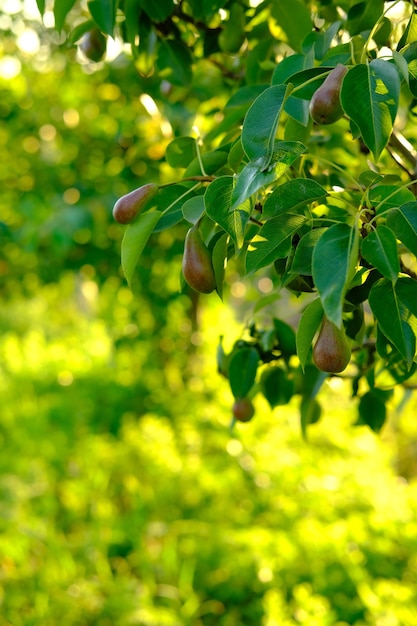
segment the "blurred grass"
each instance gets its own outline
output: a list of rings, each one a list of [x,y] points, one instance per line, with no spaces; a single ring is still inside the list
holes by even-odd
[[[162,336],[156,335],[144,301],[129,296],[122,282],[110,277],[99,290],[93,281],[68,273],[53,285],[36,287],[31,296],[16,296],[3,306],[0,318],[1,393],[0,430],[2,453],[0,460],[0,626],[80,626],[89,625],[199,626],[380,625],[417,625],[417,525],[415,517],[417,498],[413,456],[415,399],[400,418],[392,407],[390,423],[379,438],[364,427],[351,428],[356,414],[340,380],[328,385],[322,398],[326,406],[325,419],[310,429],[309,443],[301,438],[297,406],[280,407],[271,413],[262,399],[257,402],[257,414],[252,423],[229,429],[231,396],[225,381],[216,374],[212,346],[225,327],[238,331],[230,310],[208,297],[202,310],[201,332],[193,332],[188,322],[186,297],[171,302]]]

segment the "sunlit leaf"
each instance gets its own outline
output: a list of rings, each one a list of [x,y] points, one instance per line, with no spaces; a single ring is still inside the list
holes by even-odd
[[[263,208],[263,218],[270,219],[288,211],[294,212],[302,208],[313,201],[324,198],[327,194],[326,190],[317,182],[314,180],[302,178],[297,178],[286,182],[276,188],[268,197]]]
[[[270,220],[263,225],[259,232],[251,242],[247,255],[246,262],[246,269],[247,273],[252,273],[259,269],[268,265],[278,258],[282,258],[288,255],[292,237],[305,222],[307,218],[303,215],[287,213]]]
[[[165,158],[171,167],[176,168],[188,167],[197,155],[196,141],[193,137],[183,136],[174,139],[167,147],[165,154]]]
[[[275,19],[287,36],[289,45],[295,50],[300,50],[302,42],[306,35],[311,32],[313,25],[309,8],[300,0],[282,0],[272,4],[272,14]]]
[[[321,323],[323,315],[323,308],[319,298],[309,304],[302,313],[298,326],[296,337],[297,354],[302,368],[304,369],[308,359],[312,346],[313,339]]]

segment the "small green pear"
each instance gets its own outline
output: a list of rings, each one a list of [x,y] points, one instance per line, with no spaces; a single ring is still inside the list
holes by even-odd
[[[104,56],[106,51],[106,38],[101,31],[97,28],[93,28],[84,34],[79,47],[85,56],[90,60],[97,62],[101,60]]]
[[[248,397],[236,399],[234,403],[232,408],[232,412],[233,416],[237,421],[246,422],[250,421],[254,415],[255,411],[254,407],[251,400]]]
[[[127,224],[132,222],[142,210],[145,206],[156,194],[159,188],[155,183],[148,183],[128,193],[117,200],[113,208],[113,216],[116,221],[121,224]]]
[[[331,124],[335,122],[343,116],[343,110],[340,101],[340,92],[343,80],[349,69],[345,66],[339,63],[330,73],[319,88],[314,93],[309,106],[310,114],[315,123],[322,125]]]
[[[184,278],[189,286],[198,292],[203,293],[211,293],[216,287],[216,281],[211,254],[204,242],[200,231],[197,224],[190,228],[186,235],[184,249],[182,264],[182,270]]]
[[[340,329],[324,315],[318,338],[313,348],[313,360],[316,367],[322,371],[332,373],[338,373],[344,370],[349,363],[351,355],[351,351],[348,339],[345,333],[344,326]]]

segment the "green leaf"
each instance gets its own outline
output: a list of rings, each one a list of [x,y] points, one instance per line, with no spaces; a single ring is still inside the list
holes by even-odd
[[[151,208],[155,208],[163,213],[158,223],[155,228],[155,232],[160,232],[180,222],[183,218],[182,208],[185,200],[189,198],[192,192],[190,191],[191,187],[184,185],[177,184],[172,186],[166,187],[159,190],[158,193],[152,201],[153,203]]]
[[[212,175],[216,173],[227,163],[228,153],[221,150],[216,150],[214,151],[208,152],[201,155],[201,161],[203,165],[205,174]],[[196,157],[183,173],[183,177],[185,178],[193,176],[198,176],[203,174],[201,167],[200,160]]]
[[[305,234],[300,240],[297,245],[291,268],[291,271],[295,273],[310,276],[312,275],[312,257],[314,248],[318,240],[327,228],[316,228]]]
[[[259,232],[251,241],[246,260],[246,269],[247,273],[252,273],[259,269],[268,265],[278,258],[281,258],[288,255],[292,237],[305,222],[307,218],[303,215],[287,213],[270,220],[263,225]]]
[[[291,356],[296,354],[296,339],[294,329],[288,324],[282,320],[274,318],[273,323],[274,327],[274,331],[278,344],[279,349],[283,356],[288,359]]]
[[[416,297],[417,283],[411,290],[407,287],[397,287],[403,283],[399,280],[395,286],[391,282],[384,278],[376,282],[371,289],[369,296],[369,303],[380,328],[389,341],[395,346],[410,367],[415,355],[416,343],[416,338],[408,321],[410,318],[410,311],[404,303],[400,300],[397,290],[403,291],[402,298],[406,298],[408,304],[413,304],[408,302],[410,293]],[[414,326],[414,313],[410,321]]]
[[[318,422],[321,416],[322,411],[321,406],[317,399],[314,397],[309,397],[303,396],[301,400],[300,407],[300,412],[301,426],[302,432],[304,439],[306,439],[307,433],[307,429],[308,425],[313,424]]]
[[[318,183],[314,180],[303,178],[297,178],[284,183],[276,188],[268,197],[263,208],[263,219],[270,219],[289,211],[297,211],[313,201],[324,198],[327,194],[326,190]]]
[[[416,200],[414,194],[408,189],[392,185],[382,184],[384,185],[378,185],[369,190],[369,200],[375,208],[377,215],[381,215],[392,208],[396,208],[408,202]]]
[[[267,170],[263,171],[258,162],[251,162],[246,165],[240,173],[232,194],[232,210],[241,204],[263,187],[270,184],[282,176],[286,170],[306,149],[304,145],[300,142],[284,141],[276,141],[270,166]]]
[[[188,199],[184,203],[182,207],[182,213],[185,220],[193,224],[196,224],[203,214],[205,209],[204,200],[204,195],[199,195]]]
[[[361,252],[364,258],[379,271],[382,275],[391,280],[395,285],[400,271],[400,266],[396,239],[394,233],[387,226],[379,225],[376,229],[370,232],[362,242],[361,248]]]
[[[60,0],[55,2],[53,11],[54,13],[55,24],[55,28],[59,31],[63,28],[65,21],[67,15],[74,5],[77,0]]]
[[[296,335],[297,354],[302,368],[304,370],[310,353],[314,337],[321,323],[323,315],[323,307],[320,299],[318,298],[309,304],[302,313],[299,323]]]
[[[415,8],[411,14],[410,18],[404,31],[398,43],[397,48],[398,51],[402,50],[407,44],[413,43],[417,41],[417,12]]]
[[[280,117],[287,92],[287,87],[283,85],[276,85],[270,87],[261,93],[252,104],[247,113],[243,124],[242,135],[242,144],[246,154],[250,160],[258,163],[260,170],[265,170],[270,164],[273,154],[277,129]]]
[[[174,168],[187,168],[190,164],[197,156],[196,141],[194,138],[186,136],[175,138],[167,147],[165,154],[165,157],[169,165]]]
[[[312,264],[313,278],[315,285],[319,292],[325,314],[328,319],[340,328],[342,323],[343,302],[346,290],[355,270],[358,257],[358,235],[356,227],[351,227],[347,224],[339,223],[328,228],[319,239],[313,251]]]
[[[223,286],[225,271],[225,263],[227,258],[228,242],[229,236],[225,233],[217,240],[213,248],[212,255],[212,262],[214,270],[216,282],[216,288],[219,296],[222,300],[223,290]]]
[[[413,201],[405,204],[391,211],[388,215],[387,220],[387,224],[392,230],[396,236],[408,249],[411,253],[417,256],[417,202]]]
[[[302,41],[311,32],[313,27],[310,10],[301,0],[281,0],[272,4],[271,14],[285,33],[287,37],[289,45],[295,50],[300,50]]]
[[[45,11],[45,0],[36,0],[36,3],[39,11],[42,17]]]
[[[88,4],[88,8],[94,20],[101,31],[106,34],[111,35],[112,37],[115,23],[118,0],[89,0]]]
[[[357,425],[368,425],[374,432],[378,433],[384,424],[386,419],[386,405],[384,399],[375,392],[378,390],[371,390],[364,394],[360,399],[358,408],[359,418]]]
[[[282,368],[278,366],[271,366],[263,370],[260,381],[260,389],[272,409],[279,405],[286,405],[291,399],[294,392],[294,386],[293,381],[289,379],[286,371]]]
[[[174,0],[159,0],[155,1],[143,0],[139,0],[139,4],[152,21],[159,23],[165,21],[172,13],[174,9]]]
[[[134,272],[144,248],[148,240],[161,216],[161,212],[157,211],[151,211],[141,214],[136,221],[128,225],[123,238],[121,250],[121,261],[123,272],[130,287],[132,286]]]
[[[180,40],[173,40],[161,39],[157,61],[157,66],[161,77],[177,86],[184,87],[190,83],[192,78],[192,58],[191,53],[187,46]]]
[[[230,235],[238,250],[242,247],[244,240],[244,234],[245,228],[250,216],[250,202],[247,201],[234,210],[230,211],[234,180],[232,176],[223,176],[214,180],[207,188],[204,197],[205,206],[207,214],[210,218],[216,222]]]
[[[72,45],[79,41],[84,34],[96,26],[94,20],[90,19],[79,24],[72,30],[68,38],[68,43]]]
[[[236,399],[243,398],[246,396],[251,389],[255,381],[259,359],[258,351],[254,348],[249,347],[246,347],[239,349],[232,355],[229,365],[229,369],[228,373],[231,390]]]
[[[364,142],[373,153],[377,161],[387,143],[391,134],[398,107],[400,90],[400,79],[397,69],[392,63],[377,58],[368,64],[355,65],[345,76],[341,91],[341,101],[344,111],[359,128]]]
[[[404,58],[407,63],[409,76],[408,79],[411,92],[415,97],[417,94],[417,42],[414,41],[401,50],[401,54]]]

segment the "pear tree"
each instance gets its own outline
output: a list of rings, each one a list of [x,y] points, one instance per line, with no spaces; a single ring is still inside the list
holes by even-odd
[[[158,0],[90,0],[86,3],[37,0],[39,12],[53,11],[57,30],[65,32],[68,49],[79,47],[92,64],[105,62],[105,46],[109,39],[118,42],[124,56],[148,82],[151,96],[165,108],[168,121],[181,110],[191,122],[167,144],[163,164],[171,168],[173,180],[160,185],[155,181],[138,181],[138,188],[115,204],[114,218],[126,226],[121,250],[123,271],[131,287],[145,246],[158,232],[187,225],[183,265],[184,287],[203,293],[215,292],[227,302],[230,271],[248,283],[263,275],[274,287],[252,304],[251,320],[227,353],[221,342],[217,349],[219,373],[228,379],[234,400],[233,419],[247,422],[253,417],[253,396],[263,394],[272,409],[298,397],[303,432],[321,417],[320,389],[328,376],[340,376],[348,380],[357,406],[357,421],[378,432],[386,421],[387,403],[397,388],[407,395],[417,382],[417,185],[416,119],[417,105],[417,17],[413,1],[308,0]],[[228,97],[214,99],[211,108],[199,94],[208,83],[215,94],[217,84]],[[289,319],[280,303],[296,300],[298,315]]]

